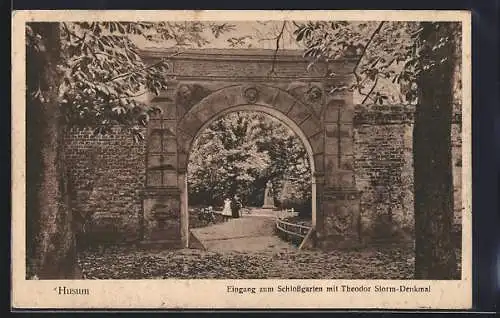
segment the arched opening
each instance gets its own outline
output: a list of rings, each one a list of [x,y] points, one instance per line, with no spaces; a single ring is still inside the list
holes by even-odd
[[[214,114],[203,123],[189,143],[188,152],[188,157],[186,161],[186,173],[184,177],[184,189],[181,200],[183,207],[184,216],[181,221],[183,232],[189,235],[191,228],[189,215],[192,205],[199,205],[210,206],[219,210],[223,207],[224,197],[233,196],[235,191],[241,191],[241,189],[233,188],[229,184],[222,185],[213,193],[209,194],[210,198],[203,203],[203,196],[208,189],[193,184],[193,170],[200,168],[192,165],[201,164],[199,150],[201,138],[207,138],[206,131],[223,119],[236,114],[253,115],[255,119],[261,116],[278,125],[290,133],[303,152],[307,168],[308,188],[306,201],[299,202],[291,200],[286,201],[287,195],[284,191],[291,192],[295,190],[294,186],[298,184],[303,185],[303,180],[292,180],[293,175],[287,180],[288,176],[284,175],[278,176],[258,175],[255,183],[249,182],[241,182],[240,186],[248,185],[247,191],[239,192],[238,195],[244,194],[243,203],[246,208],[250,207],[254,208],[264,204],[264,198],[267,187],[265,181],[271,180],[276,211],[295,211],[299,220],[309,218],[307,222],[312,228],[316,228],[316,202],[315,161],[313,149],[308,138],[300,127],[286,115],[279,111],[266,105],[246,104],[230,107]],[[210,153],[205,153],[207,160],[214,160]],[[256,177],[247,175],[242,176],[232,176],[237,178]],[[204,151],[214,150],[216,148],[205,147]],[[294,174],[293,169],[287,169],[288,174]],[[189,247],[189,236],[184,243]],[[197,157],[198,163],[193,162],[193,157]],[[195,196],[198,189],[201,196]],[[207,178],[213,178],[214,176],[203,175]],[[249,160],[261,160],[257,157]],[[193,190],[193,185],[199,188]],[[203,180],[195,180],[199,183]]]

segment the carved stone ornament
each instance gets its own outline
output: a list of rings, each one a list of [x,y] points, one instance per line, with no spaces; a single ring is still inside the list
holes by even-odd
[[[321,88],[320,88],[316,86],[313,86],[307,91],[306,96],[306,101],[312,103],[316,103],[321,101],[323,93],[322,92]]]
[[[344,233],[351,225],[351,214],[349,210],[346,206],[340,206],[337,211],[334,218],[334,224],[336,228],[340,233]]]
[[[184,104],[188,104],[190,101],[192,97],[192,91],[190,86],[185,84],[183,84],[179,86],[177,90],[177,98],[180,103]]]
[[[256,87],[252,86],[244,89],[243,94],[243,96],[247,102],[252,104],[256,102],[258,98],[259,93]]]

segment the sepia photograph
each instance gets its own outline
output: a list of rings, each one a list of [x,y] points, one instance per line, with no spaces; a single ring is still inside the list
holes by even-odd
[[[20,172],[12,193],[19,199],[13,220],[13,250],[17,257],[12,271],[23,271],[14,281],[45,282],[53,296],[88,297],[97,291],[78,281],[152,281],[159,285],[180,280],[194,282],[228,281],[214,292],[225,296],[253,294],[285,294],[356,293],[362,302],[364,293],[415,298],[438,291],[428,281],[470,282],[470,83],[464,68],[470,72],[469,14],[454,12],[425,19],[399,14],[371,17],[368,13],[329,15],[270,12],[224,12],[136,14],[107,15],[55,13],[47,18],[33,11],[22,12],[13,30],[19,38],[12,55],[21,54],[22,72],[12,86],[23,106],[21,117],[13,118],[13,128],[22,132],[13,150]],[[279,284],[259,286],[239,282],[279,280]],[[467,291],[456,306],[470,304]],[[326,286],[311,281],[329,280]],[[267,306],[262,298],[252,301]],[[379,283],[364,286],[368,279]]]

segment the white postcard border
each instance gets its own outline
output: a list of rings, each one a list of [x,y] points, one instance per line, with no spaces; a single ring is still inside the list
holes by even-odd
[[[472,233],[471,210],[472,199],[471,136],[471,28],[470,12],[466,11],[244,11],[127,11],[120,10],[108,11],[95,10],[89,11],[43,11],[14,11],[12,19],[12,202],[12,306],[17,308],[240,308],[317,308],[454,309],[466,309],[472,307]],[[463,157],[462,180],[462,190],[464,210],[462,220],[462,281],[388,280],[174,280],[56,280],[46,281],[25,279],[25,121],[25,23],[29,21],[122,20],[189,20],[193,19],[227,21],[262,20],[320,20],[325,19],[348,20],[459,21],[463,23],[463,63],[462,67],[463,101],[462,153]],[[370,287],[371,292],[310,292],[306,293],[286,292],[243,294],[227,293],[227,286],[248,287],[275,287],[288,285],[315,286],[324,288],[344,285]],[[376,285],[385,286],[404,286],[430,287],[430,292],[410,292],[378,293],[374,291]],[[62,287],[71,288],[88,288],[90,293],[86,296],[59,295],[57,289]]]

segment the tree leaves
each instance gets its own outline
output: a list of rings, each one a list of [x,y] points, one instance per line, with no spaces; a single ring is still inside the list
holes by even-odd
[[[396,248],[356,250],[348,250],[324,252],[311,250],[285,250],[277,248],[271,248],[267,251],[262,251],[250,253],[232,252],[214,252],[189,249],[170,251],[150,251],[127,247],[118,248],[114,247],[109,247],[102,251],[86,251],[79,254],[79,263],[83,270],[86,279],[246,279],[267,279],[271,278],[295,279],[412,279],[414,268],[414,253],[402,248]]]
[[[60,89],[62,93],[63,108],[68,125],[94,127],[96,132],[104,133],[110,130],[101,126],[125,125],[131,127],[135,125],[145,125],[144,115],[148,107],[134,99],[149,90],[158,94],[160,90],[166,88],[165,71],[165,66],[163,61],[147,66],[143,62],[137,53],[138,49],[129,37],[130,32],[137,34],[145,27],[139,23],[103,22],[79,22],[77,23],[61,23],[63,43],[61,49],[64,53],[65,61],[63,66],[65,70],[64,84]]]
[[[201,46],[209,42],[202,36],[207,24],[197,22],[150,22],[105,21],[101,22],[60,22],[62,44],[60,48],[49,48],[60,50],[64,60],[61,68],[64,75],[60,89],[63,114],[69,126],[92,127],[99,133],[107,133],[112,125],[121,125],[127,127],[146,125],[151,110],[149,106],[137,98],[148,93],[159,95],[167,86],[168,65],[166,60],[158,60],[147,66],[138,54],[139,50],[131,39],[135,36],[139,36],[149,41],[174,41],[173,45],[193,45]],[[26,28],[26,44],[29,49],[27,58],[36,58],[36,54],[44,51],[43,39],[28,24]],[[219,34],[232,30],[234,26],[227,24],[220,25],[212,23],[210,27]],[[29,94],[34,98],[44,98],[35,90]]]
[[[210,28],[213,34],[216,39],[223,33],[235,30],[235,25],[227,23],[219,24],[211,23],[210,26]]]
[[[247,42],[253,38],[250,36],[242,36],[240,37],[232,37],[226,40],[228,42],[230,47],[239,47],[251,45]]]
[[[374,96],[375,103],[383,105],[381,104],[383,104],[388,100],[388,96],[380,94],[380,92],[376,92],[375,97]]]
[[[457,45],[460,38],[460,27],[458,23],[453,24],[453,31],[447,36],[436,38],[431,43],[423,41],[441,27],[450,22],[441,22],[423,23],[395,21],[375,22],[320,21],[297,24],[294,33],[297,41],[305,45],[304,57],[313,58],[313,63],[321,60],[326,61],[333,61],[344,58],[354,57],[358,59],[358,63],[353,70],[356,80],[355,90],[365,99],[377,103],[402,100],[406,103],[417,103],[416,89],[414,85],[421,73],[434,71],[441,64],[446,63],[449,57],[443,56],[441,52],[446,52],[446,45]],[[400,84],[403,80],[409,83],[410,90]],[[378,92],[376,98],[371,95]],[[379,80],[379,85],[372,90]],[[380,95],[389,97],[381,99]]]
[[[293,133],[279,122],[259,113],[242,112],[229,114],[213,123],[198,137],[193,146],[190,156],[188,170],[188,178],[190,198],[191,202],[204,201],[198,203],[213,204],[219,204],[228,196],[238,193],[245,200],[257,200],[258,193],[263,192],[266,181],[271,179],[279,196],[284,178],[291,177],[296,178],[301,185],[300,190],[304,192],[299,195],[310,195],[310,170],[308,158],[302,144]]]

